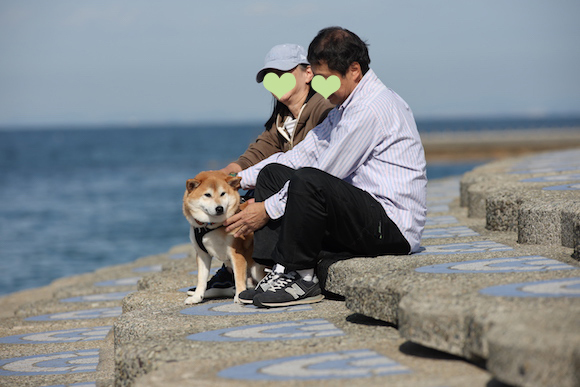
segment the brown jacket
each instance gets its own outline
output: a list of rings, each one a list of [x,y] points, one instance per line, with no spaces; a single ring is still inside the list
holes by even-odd
[[[300,115],[294,131],[293,137],[290,142],[278,131],[277,126],[281,126],[286,117],[282,117],[278,116],[274,123],[259,136],[254,143],[250,144],[244,154],[240,156],[236,162],[243,170],[263,160],[275,153],[288,151],[295,145],[304,139],[308,132],[324,120],[329,112],[334,106],[326,99],[316,92],[306,103]]]

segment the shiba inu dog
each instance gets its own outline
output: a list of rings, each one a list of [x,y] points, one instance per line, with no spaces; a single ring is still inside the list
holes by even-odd
[[[253,286],[264,277],[264,266],[258,264],[252,259],[253,245],[253,234],[244,237],[234,238],[233,233],[226,233],[223,222],[240,210],[240,196],[238,192],[241,178],[228,175],[220,171],[208,171],[198,174],[195,178],[187,180],[183,201],[183,212],[190,225],[190,239],[195,248],[197,257],[198,273],[197,286],[195,292],[185,300],[185,304],[194,304],[199,303],[203,300],[207,285],[212,257],[216,257],[225,263],[227,267],[233,268],[236,291],[234,301],[239,302],[238,295],[249,286]]]

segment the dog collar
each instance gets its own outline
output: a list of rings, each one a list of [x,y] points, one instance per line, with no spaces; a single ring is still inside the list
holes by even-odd
[[[216,224],[214,223],[209,223],[201,222],[196,219],[194,219],[198,225],[203,227],[206,228],[210,226]]]

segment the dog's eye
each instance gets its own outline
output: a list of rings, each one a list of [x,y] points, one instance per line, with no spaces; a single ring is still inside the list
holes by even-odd
[[[224,196],[225,194],[225,192],[222,192],[220,196]]]
[[[205,196],[207,197],[211,197],[211,194],[210,193],[206,193]]]

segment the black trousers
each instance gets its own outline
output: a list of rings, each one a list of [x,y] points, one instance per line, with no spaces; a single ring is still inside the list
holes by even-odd
[[[254,258],[257,262],[268,265],[278,263],[284,266],[288,271],[315,268],[318,262],[321,252],[341,254],[348,257],[361,256],[371,257],[388,254],[408,254],[411,247],[398,228],[386,214],[383,208],[370,194],[323,171],[313,168],[304,168],[295,170],[279,164],[270,164],[261,171],[258,177],[255,190],[255,198],[257,202],[263,201],[279,191],[289,179],[287,203],[284,216],[277,220],[272,220],[263,228],[255,232]]]

